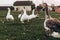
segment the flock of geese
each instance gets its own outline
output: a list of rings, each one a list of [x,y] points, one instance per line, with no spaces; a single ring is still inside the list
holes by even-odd
[[[45,18],[44,25],[45,31],[49,37],[50,36],[57,38],[60,38],[60,21],[58,19],[54,18],[51,17],[48,10],[48,5],[45,3],[43,3],[43,5],[45,9]],[[25,20],[28,20],[29,23],[29,19],[30,20],[34,18],[38,17],[38,14],[34,14],[35,9],[32,10],[32,14],[31,15],[27,15],[27,13],[25,7],[21,10],[23,10],[21,14],[18,15],[18,19],[20,19],[21,23],[24,23]],[[10,13],[10,8],[8,8],[8,12],[6,17],[7,21],[12,20],[13,22],[14,18]]]
[[[38,14],[35,15],[34,13],[35,9],[32,10],[32,14],[31,15],[27,15],[27,13],[25,7],[22,9],[22,13],[18,15],[18,19],[22,22],[20,23],[24,23],[25,20],[28,20],[29,23],[29,19],[30,20],[34,18],[38,17]],[[8,10],[6,18],[7,21],[14,21],[14,19],[13,15],[10,14],[11,11],[9,7]]]

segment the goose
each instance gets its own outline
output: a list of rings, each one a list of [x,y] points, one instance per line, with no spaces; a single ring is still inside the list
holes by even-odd
[[[29,21],[27,13],[25,8],[24,6],[23,11],[20,21],[22,22],[20,23],[24,23],[25,20],[28,20],[29,23]]]
[[[49,37],[50,36],[51,36],[55,38],[60,38],[60,21],[58,19],[51,17],[51,16],[48,11],[48,5],[45,3],[43,3],[43,5],[45,8],[45,18],[44,25],[45,31]]]
[[[34,18],[38,17],[38,14],[35,15],[34,13],[35,9],[34,10],[33,8],[32,13],[33,14],[29,15],[29,20],[33,19]]]
[[[8,22],[9,20],[13,21],[14,19],[14,18],[10,13],[11,9],[10,11],[10,8],[7,8],[8,10],[6,18]]]

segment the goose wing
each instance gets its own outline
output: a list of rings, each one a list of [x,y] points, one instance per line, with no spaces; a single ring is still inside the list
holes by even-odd
[[[56,19],[52,20],[48,20],[46,23],[46,26],[51,29],[51,30],[55,32],[59,32],[60,34],[60,21]]]

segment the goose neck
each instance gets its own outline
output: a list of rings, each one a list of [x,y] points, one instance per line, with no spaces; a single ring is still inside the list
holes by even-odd
[[[50,18],[49,11],[48,12],[48,7],[45,7],[45,18]]]
[[[10,9],[8,9],[8,14],[10,14]]]
[[[24,10],[24,14],[26,14],[26,10],[24,8],[23,12]]]
[[[33,16],[34,14],[34,9],[32,12]]]

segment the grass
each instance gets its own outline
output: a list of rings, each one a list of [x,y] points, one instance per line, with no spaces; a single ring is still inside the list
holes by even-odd
[[[15,18],[14,23],[12,22],[7,22],[5,18],[7,13],[7,11],[0,11],[0,40],[60,40],[60,39],[58,39],[51,37],[46,36],[43,25],[44,19],[44,13],[43,12],[39,12],[39,16],[41,17],[31,20],[30,22],[25,22],[25,24],[23,24],[19,21],[17,17],[20,12],[16,12],[12,11],[11,13],[14,17]],[[60,20],[60,19],[59,15],[60,17],[60,13],[51,12],[51,14],[50,12],[51,16],[56,18]],[[27,13],[30,14],[30,12]],[[4,23],[3,24],[3,22],[4,22]]]

